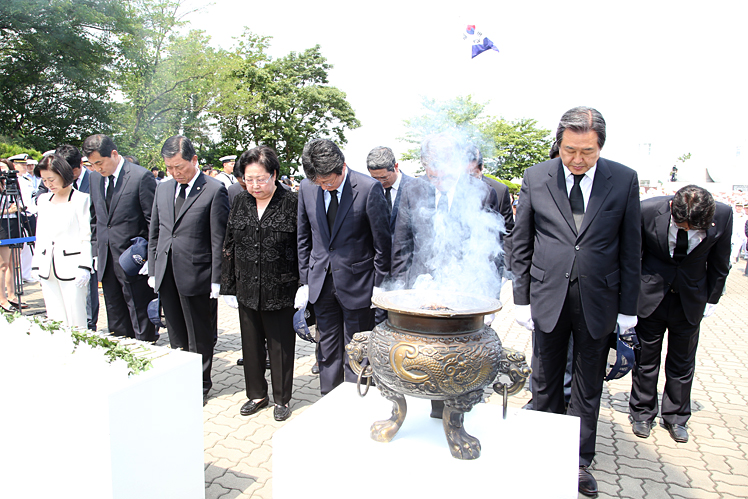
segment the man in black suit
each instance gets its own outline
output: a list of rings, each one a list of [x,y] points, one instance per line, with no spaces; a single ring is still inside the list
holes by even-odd
[[[388,147],[379,146],[372,149],[367,156],[367,168],[371,177],[380,182],[385,191],[385,197],[388,202],[390,230],[394,238],[394,231],[401,198],[400,194],[402,190],[413,178],[399,171],[399,166],[392,150]]]
[[[147,239],[156,182],[152,174],[144,168],[126,161],[118,152],[112,139],[98,133],[87,138],[81,147],[96,171],[90,175],[92,247],[98,279],[102,284],[106,307],[109,332],[114,335],[132,337],[145,341],[156,341],[155,325],[148,318],[147,305],[156,296],[147,284],[147,275],[127,276],[119,263],[119,258],[124,251],[131,246],[131,239],[137,237]]]
[[[198,159],[190,140],[183,136],[171,136],[164,144],[161,151],[167,170],[172,179],[159,183],[155,196],[149,234],[149,283],[159,294],[166,321],[171,347],[201,354],[203,365],[203,391],[204,403],[212,386],[211,373],[214,339],[217,333],[217,299],[220,292],[222,251],[229,211],[228,193],[222,183],[202,173],[198,165]]]
[[[389,215],[382,185],[370,177],[352,170],[346,165],[344,155],[331,140],[319,139],[306,144],[302,156],[302,164],[307,178],[300,184],[298,206],[298,251],[301,288],[297,293],[295,307],[300,308],[308,302],[313,303],[320,337],[318,354],[321,393],[325,395],[344,381],[355,382],[357,378],[350,368],[345,353],[345,346],[356,332],[371,330],[374,325],[374,311],[371,307],[371,296],[377,293],[390,268],[391,235],[389,227]]]
[[[680,189],[675,195],[652,198],[642,202],[642,264],[641,287],[636,330],[641,347],[638,360],[634,367],[630,403],[630,416],[634,434],[642,438],[648,438],[658,412],[657,386],[663,338],[668,330],[668,343],[665,370],[666,379],[662,401],[661,422],[676,442],[687,442],[688,434],[686,424],[691,414],[690,399],[701,320],[713,313],[724,289],[726,278],[729,272],[733,216],[731,207],[722,203],[716,203],[710,193],[701,187],[690,185]]]
[[[72,186],[75,189],[88,194],[90,193],[90,180],[91,174],[82,164],[82,156],[77,147],[67,144],[59,146],[54,153],[63,157],[70,165],[72,169],[74,178]],[[88,330],[97,331],[99,309],[98,280],[94,275],[89,281],[89,288],[86,301],[87,321]]]
[[[579,106],[562,115],[556,136],[560,157],[533,166],[525,171],[512,239],[511,265],[514,276],[514,297],[517,322],[531,330],[535,327],[535,343],[533,353],[533,401],[535,410],[558,413],[564,413],[563,385],[569,339],[572,335],[574,359],[571,398],[567,414],[580,417],[579,491],[593,497],[597,492],[597,482],[588,470],[595,453],[596,430],[610,338],[618,323],[622,330],[635,326],[639,289],[641,244],[639,190],[637,174],[623,165],[599,157],[606,138],[605,121],[597,110]]]
[[[512,203],[508,188],[505,184],[498,182],[492,178],[488,177],[483,174],[483,156],[479,149],[472,144],[468,151],[468,156],[469,162],[468,167],[470,175],[484,182],[496,192],[499,203],[499,212],[502,216],[505,222],[505,229],[507,234],[510,234],[514,226],[514,217],[512,207]]]

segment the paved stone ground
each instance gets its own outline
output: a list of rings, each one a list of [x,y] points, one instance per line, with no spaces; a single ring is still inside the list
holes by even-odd
[[[598,426],[597,456],[592,466],[600,488],[600,498],[712,498],[735,499],[748,497],[748,351],[746,344],[748,280],[743,274],[745,262],[741,261],[730,273],[726,292],[714,316],[703,321],[693,391],[693,415],[690,421],[690,441],[684,445],[675,443],[664,428],[656,427],[649,439],[639,439],[632,434],[627,417],[630,376],[606,384]],[[246,400],[242,369],[235,362],[242,355],[237,313],[219,300],[219,338],[213,365],[214,387],[204,411],[205,471],[206,498],[232,499],[248,497],[268,499],[272,498],[272,434],[283,425],[273,419],[272,405],[249,418],[240,416],[239,409]],[[294,419],[320,398],[318,378],[309,372],[314,362],[314,350],[311,344],[297,341],[294,392],[291,407]],[[530,353],[530,334],[513,321],[511,291],[508,286],[504,289],[505,309],[498,314],[494,326],[506,346]],[[43,313],[43,302],[38,284],[26,286],[29,313]],[[522,407],[529,399],[529,393],[524,391],[510,400],[511,407]],[[102,300],[99,328],[105,330],[105,311]],[[487,397],[487,403],[500,404],[502,399],[497,395]],[[159,344],[168,345],[167,334],[162,334]],[[660,393],[665,382],[661,374]]]

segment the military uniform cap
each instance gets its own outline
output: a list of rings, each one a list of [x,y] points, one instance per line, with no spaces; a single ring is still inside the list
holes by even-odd
[[[29,156],[25,153],[21,153],[8,158],[10,161],[20,163],[25,163],[27,160]]]
[[[236,155],[230,155],[226,156],[219,158],[219,162],[220,161],[223,163],[231,161],[235,161],[237,157]]]

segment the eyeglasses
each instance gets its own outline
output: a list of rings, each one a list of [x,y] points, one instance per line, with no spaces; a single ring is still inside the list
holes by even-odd
[[[265,185],[269,183],[272,179],[272,175],[270,175],[265,178],[257,178],[245,177],[244,180],[246,184]]]
[[[333,178],[329,179],[330,180],[324,181],[318,177],[318,178],[314,180],[314,185],[315,184],[322,187],[334,187],[337,181],[338,177],[340,177],[340,175],[334,174]]]

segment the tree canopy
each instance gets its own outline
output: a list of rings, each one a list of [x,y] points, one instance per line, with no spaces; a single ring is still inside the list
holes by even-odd
[[[552,142],[549,130],[537,127],[537,121],[532,119],[507,120],[484,115],[484,111],[488,103],[475,102],[470,95],[446,101],[425,99],[423,103],[426,112],[422,115],[404,121],[407,131],[402,140],[409,143],[418,144],[428,135],[445,131],[454,131],[459,133],[463,139],[473,143],[480,149],[484,157],[484,171],[504,180],[522,177],[524,170],[534,164],[547,159]],[[420,160],[420,149],[416,147],[409,150],[402,156],[401,160]]]

